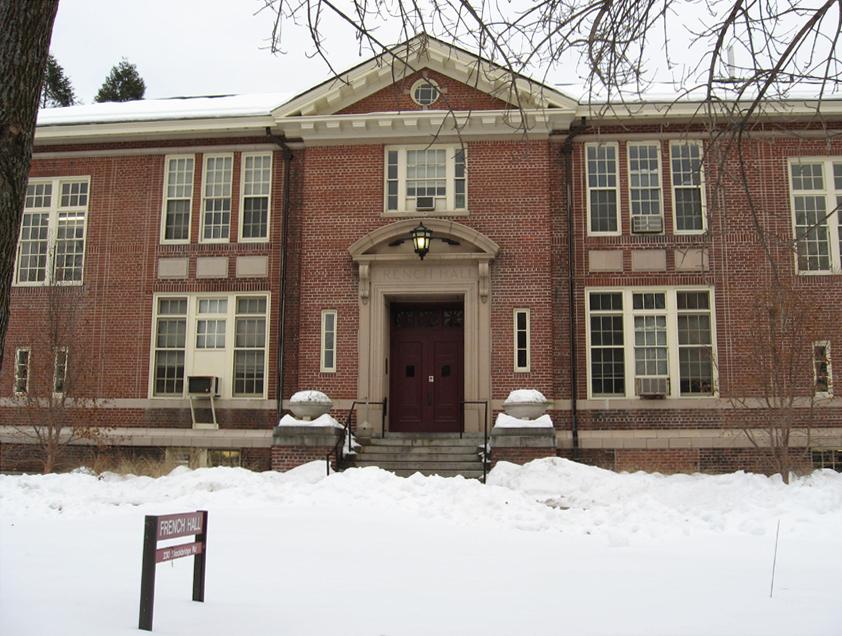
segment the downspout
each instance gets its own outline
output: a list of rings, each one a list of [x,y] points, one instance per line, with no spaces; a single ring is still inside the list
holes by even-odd
[[[270,128],[266,126],[266,134],[269,139],[281,148],[284,164],[284,171],[282,201],[282,227],[280,285],[279,322],[277,338],[276,385],[276,422],[280,420],[283,409],[285,344],[285,323],[286,305],[288,228],[289,222],[291,164],[293,155],[284,137],[272,134]]]
[[[576,122],[572,123],[562,144],[561,152],[565,165],[567,230],[568,246],[568,291],[569,359],[571,394],[571,424],[573,459],[578,459],[579,449],[577,399],[578,388],[577,355],[577,343],[575,321],[575,247],[574,228],[572,159],[574,138],[586,128],[586,118],[582,117]]]

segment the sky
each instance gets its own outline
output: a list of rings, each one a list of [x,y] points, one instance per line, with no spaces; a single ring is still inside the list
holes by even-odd
[[[308,59],[304,49],[309,49],[306,31],[298,29],[288,31],[288,55],[273,55],[267,48],[272,26],[272,16],[267,12],[254,13],[264,4],[261,0],[61,0],[52,36],[51,51],[70,79],[80,102],[90,103],[112,66],[124,57],[136,65],[147,86],[146,99],[191,95],[209,95],[276,92],[294,95],[328,77],[330,72],[320,59]],[[359,62],[353,42],[345,50],[337,43],[333,45],[338,57],[351,66]]]
[[[305,28],[287,28],[284,33],[285,54],[272,54],[268,48],[274,18],[269,11],[260,11],[264,0],[61,0],[52,36],[51,51],[70,79],[80,103],[90,103],[113,65],[123,57],[135,64],[147,87],[146,99],[187,96],[255,93],[286,93],[293,96],[330,77],[330,70],[321,59],[308,56],[313,48]],[[338,71],[349,68],[369,58],[360,54],[350,30],[334,24],[327,42],[331,59]],[[553,70],[547,82],[577,82],[573,66]],[[398,41],[398,37],[379,32],[382,42]]]

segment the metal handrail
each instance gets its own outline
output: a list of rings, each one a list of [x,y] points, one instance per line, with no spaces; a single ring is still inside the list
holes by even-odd
[[[486,484],[487,470],[488,428],[488,400],[480,400],[478,401],[462,401],[463,409],[465,405],[471,404],[484,405],[484,415],[483,422],[484,438],[482,457],[483,474],[482,483]],[[464,431],[464,412],[463,410],[462,430],[460,433],[460,438]]]
[[[326,474],[330,476],[330,458],[333,454],[335,457],[338,466],[340,459],[340,449],[343,448],[346,438],[348,442],[348,449],[349,455],[352,451],[352,437],[350,428],[354,410],[357,405],[382,405],[381,422],[383,428],[385,425],[387,398],[385,398],[381,401],[370,401],[354,400],[346,416],[345,421],[340,438],[332,450],[327,453],[326,458]]]

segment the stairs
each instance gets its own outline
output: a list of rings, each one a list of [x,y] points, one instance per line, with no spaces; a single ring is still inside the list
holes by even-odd
[[[479,454],[483,442],[482,435],[465,434],[460,438],[459,433],[387,433],[386,438],[361,438],[357,440],[362,446],[357,449],[356,456],[348,458],[344,464],[346,468],[353,467],[376,466],[394,473],[399,476],[408,476],[418,472],[427,475],[454,476],[461,475],[467,478],[481,479],[483,475],[482,461]]]

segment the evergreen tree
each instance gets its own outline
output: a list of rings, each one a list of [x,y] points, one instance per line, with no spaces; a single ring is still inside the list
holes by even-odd
[[[113,67],[95,97],[95,102],[123,102],[143,99],[145,92],[145,82],[140,76],[135,65],[130,63],[125,57]]]
[[[76,96],[69,79],[65,74],[63,69],[59,64],[51,53],[48,57],[45,73],[41,96],[41,107],[44,108],[50,107],[69,106],[76,103]]]

